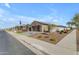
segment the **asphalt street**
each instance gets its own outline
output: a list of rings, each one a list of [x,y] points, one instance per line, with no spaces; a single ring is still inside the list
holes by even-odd
[[[0,32],[0,55],[34,55],[36,54],[22,44],[9,34],[6,32],[2,30]]]

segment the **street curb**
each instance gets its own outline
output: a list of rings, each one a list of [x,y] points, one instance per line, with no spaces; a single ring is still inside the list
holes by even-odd
[[[14,37],[26,47],[27,47],[33,52],[38,55],[49,55],[49,54],[35,47],[29,43],[24,41],[25,40],[21,40],[19,39],[15,36],[12,34],[21,35],[16,33],[5,31]]]

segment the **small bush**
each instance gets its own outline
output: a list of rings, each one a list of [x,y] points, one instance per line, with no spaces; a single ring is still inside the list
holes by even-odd
[[[54,44],[58,43],[56,42],[58,41],[54,38],[49,40]]]
[[[38,38],[41,38],[43,36],[39,35]]]
[[[50,41],[55,41],[55,39],[50,39]]]

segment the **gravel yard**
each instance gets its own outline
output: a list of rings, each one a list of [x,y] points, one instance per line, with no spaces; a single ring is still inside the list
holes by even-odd
[[[51,43],[56,44],[63,38],[72,31],[67,32],[69,33],[63,33],[61,34],[57,32],[47,33],[37,33],[34,35],[32,35],[32,37],[37,39],[45,41]]]

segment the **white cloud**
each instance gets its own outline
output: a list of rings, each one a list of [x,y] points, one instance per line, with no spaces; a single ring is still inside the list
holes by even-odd
[[[53,22],[58,22],[58,20],[56,19],[54,19]]]
[[[29,24],[33,21],[38,19],[37,18],[24,16],[17,15],[16,17],[18,20],[19,22],[20,20],[25,24]]]
[[[60,16],[55,12],[54,15],[52,12],[54,12],[54,11],[50,12],[52,13],[52,14],[46,15],[44,16],[46,17],[39,17],[37,18],[25,16],[19,15],[14,15],[13,13],[9,13],[11,12],[0,8],[0,20],[1,24],[0,22],[0,28],[2,24],[2,27],[4,24],[4,27],[9,27],[13,26],[18,25],[20,20],[22,21],[22,24],[26,24],[30,23],[35,20],[38,21],[49,23],[54,24],[61,24],[61,21],[64,21],[65,17]],[[10,5],[9,4],[5,4],[6,7],[10,8]]]
[[[9,3],[5,3],[5,6],[9,8],[11,7]]]

